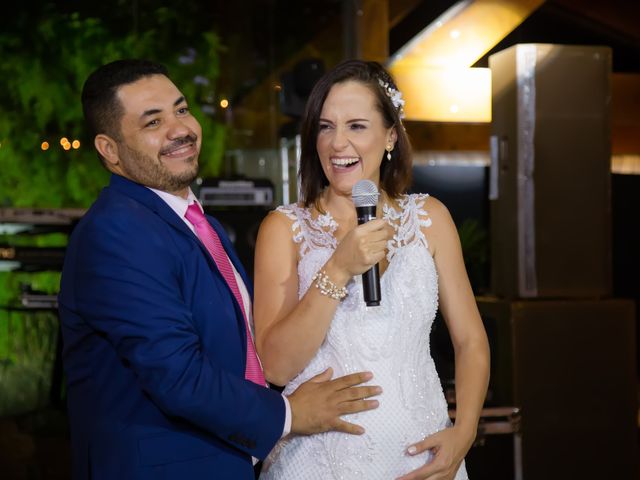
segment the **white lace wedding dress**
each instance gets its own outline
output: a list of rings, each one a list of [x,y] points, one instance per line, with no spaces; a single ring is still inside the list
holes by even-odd
[[[429,460],[429,453],[411,457],[404,452],[409,445],[449,426],[448,408],[430,352],[429,336],[438,301],[437,274],[434,262],[427,248],[427,241],[420,228],[429,226],[431,221],[424,209],[425,195],[406,195],[400,199],[398,212],[385,204],[383,216],[395,229],[395,237],[389,242],[388,267],[381,277],[381,305],[376,307],[365,307],[360,275],[347,284],[348,295],[339,305],[324,342],[307,367],[286,386],[284,394],[294,391],[300,384],[331,366],[335,376],[366,370],[374,372],[374,379],[369,383],[382,386],[383,392],[378,398],[381,404],[377,409],[343,417],[348,421],[364,426],[366,433],[360,436],[332,432],[310,436],[290,435],[279,442],[264,463],[260,480],[319,480],[394,479],[419,467]],[[313,218],[309,210],[295,204],[276,209],[291,219],[293,239],[299,244],[301,259],[298,266],[299,296],[302,297],[311,284],[311,278],[330,257],[337,244],[334,234],[337,225],[329,213]],[[454,479],[467,479],[464,463]]]

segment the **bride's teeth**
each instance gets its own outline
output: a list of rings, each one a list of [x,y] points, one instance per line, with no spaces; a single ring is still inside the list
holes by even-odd
[[[343,158],[339,159],[333,159],[332,162],[335,165],[342,166],[346,166],[357,162],[359,158]]]

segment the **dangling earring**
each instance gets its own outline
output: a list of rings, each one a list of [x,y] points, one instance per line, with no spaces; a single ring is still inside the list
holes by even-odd
[[[386,147],[387,152],[386,157],[387,157],[387,161],[391,161],[391,152],[393,149],[393,145],[390,143],[388,143]]]

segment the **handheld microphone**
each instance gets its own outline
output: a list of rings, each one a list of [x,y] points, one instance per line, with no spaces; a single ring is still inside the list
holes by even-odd
[[[358,226],[376,218],[376,211],[379,193],[374,182],[364,179],[357,182],[352,189],[352,199],[356,209]],[[379,306],[381,298],[379,268],[378,264],[376,264],[362,275],[364,299],[367,306]]]

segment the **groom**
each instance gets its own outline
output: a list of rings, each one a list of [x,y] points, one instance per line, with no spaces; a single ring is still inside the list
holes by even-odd
[[[73,478],[99,480],[162,479],[253,479],[252,461],[265,457],[279,438],[289,433],[306,434],[332,430],[355,434],[361,429],[340,419],[341,415],[376,408],[378,387],[359,385],[371,379],[371,373],[360,373],[331,380],[331,371],[324,372],[288,397],[266,387],[251,335],[251,285],[219,222],[205,215],[189,187],[197,175],[202,129],[189,110],[186,99],[168,77],[163,66],[143,60],[120,60],[100,67],[89,76],[82,91],[83,112],[101,162],[112,174],[111,181],[75,228],[68,245],[58,298],[64,343],[64,360],[68,383],[68,407],[72,440]]]

